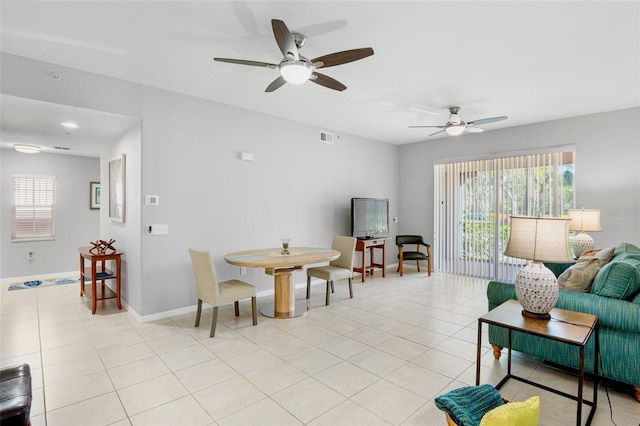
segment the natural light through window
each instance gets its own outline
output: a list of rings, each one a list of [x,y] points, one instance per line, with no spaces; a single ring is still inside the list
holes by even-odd
[[[510,216],[530,216],[557,217],[566,216],[574,204],[573,191],[574,172],[573,161],[573,152],[555,152],[550,153],[449,163],[435,165],[435,235],[437,267],[439,271],[493,279],[514,280],[523,260],[504,257],[503,252],[507,242],[510,228]]]
[[[12,176],[13,190],[12,229],[12,241],[21,241],[53,239],[55,235],[54,220],[55,176],[23,175],[15,174]]]

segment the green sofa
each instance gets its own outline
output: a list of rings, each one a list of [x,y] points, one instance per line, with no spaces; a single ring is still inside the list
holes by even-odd
[[[615,247],[612,259],[599,270],[594,279],[589,292],[585,293],[561,290],[556,307],[569,310],[593,314],[599,316],[600,332],[600,346],[601,376],[619,382],[631,385],[636,389],[636,399],[640,401],[640,248],[628,243],[624,243]],[[512,349],[561,365],[575,369],[578,368],[579,354],[575,347],[542,339],[538,337],[514,332],[512,338]],[[514,284],[493,281],[488,284],[487,294],[490,311],[509,299],[517,299]],[[508,337],[506,329],[489,325],[489,340],[494,350],[494,358],[499,359],[502,348],[507,347]],[[591,338],[587,345],[585,357],[585,370],[593,374],[593,352],[594,342]],[[569,264],[557,265],[551,268],[558,277]]]

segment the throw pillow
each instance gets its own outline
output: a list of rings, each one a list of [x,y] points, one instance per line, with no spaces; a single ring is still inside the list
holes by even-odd
[[[480,426],[538,426],[540,411],[540,396],[534,396],[523,402],[513,402],[505,404],[486,413],[481,420]]]
[[[566,270],[558,277],[559,288],[565,290],[580,292],[589,292],[593,281],[597,274],[603,266],[611,260],[614,251],[614,247],[600,250],[594,250],[586,252],[578,259],[577,263]]]
[[[491,410],[504,404],[504,400],[496,388],[488,384],[484,384],[476,386],[467,386],[450,391],[443,395],[438,396],[434,400],[436,407],[448,414],[454,423],[461,426],[471,426],[478,425],[484,414]]]
[[[640,289],[640,259],[631,257],[627,257],[619,261],[617,259],[604,266],[594,281],[591,292],[600,296],[624,300],[631,300]]]

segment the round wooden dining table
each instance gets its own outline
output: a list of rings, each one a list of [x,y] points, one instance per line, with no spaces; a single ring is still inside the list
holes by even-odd
[[[260,310],[261,314],[274,318],[289,318],[298,317],[306,314],[308,308],[306,302],[295,302],[295,286],[293,274],[296,270],[302,269],[304,265],[326,262],[339,258],[340,252],[332,249],[307,247],[295,247],[289,248],[289,254],[282,254],[282,247],[235,252],[224,255],[225,262],[235,266],[265,269],[265,273],[274,277],[274,303],[262,306]]]

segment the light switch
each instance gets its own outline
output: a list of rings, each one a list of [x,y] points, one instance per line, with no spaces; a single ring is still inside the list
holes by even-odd
[[[168,234],[168,224],[155,224],[149,226],[149,233],[153,235],[164,235]]]

